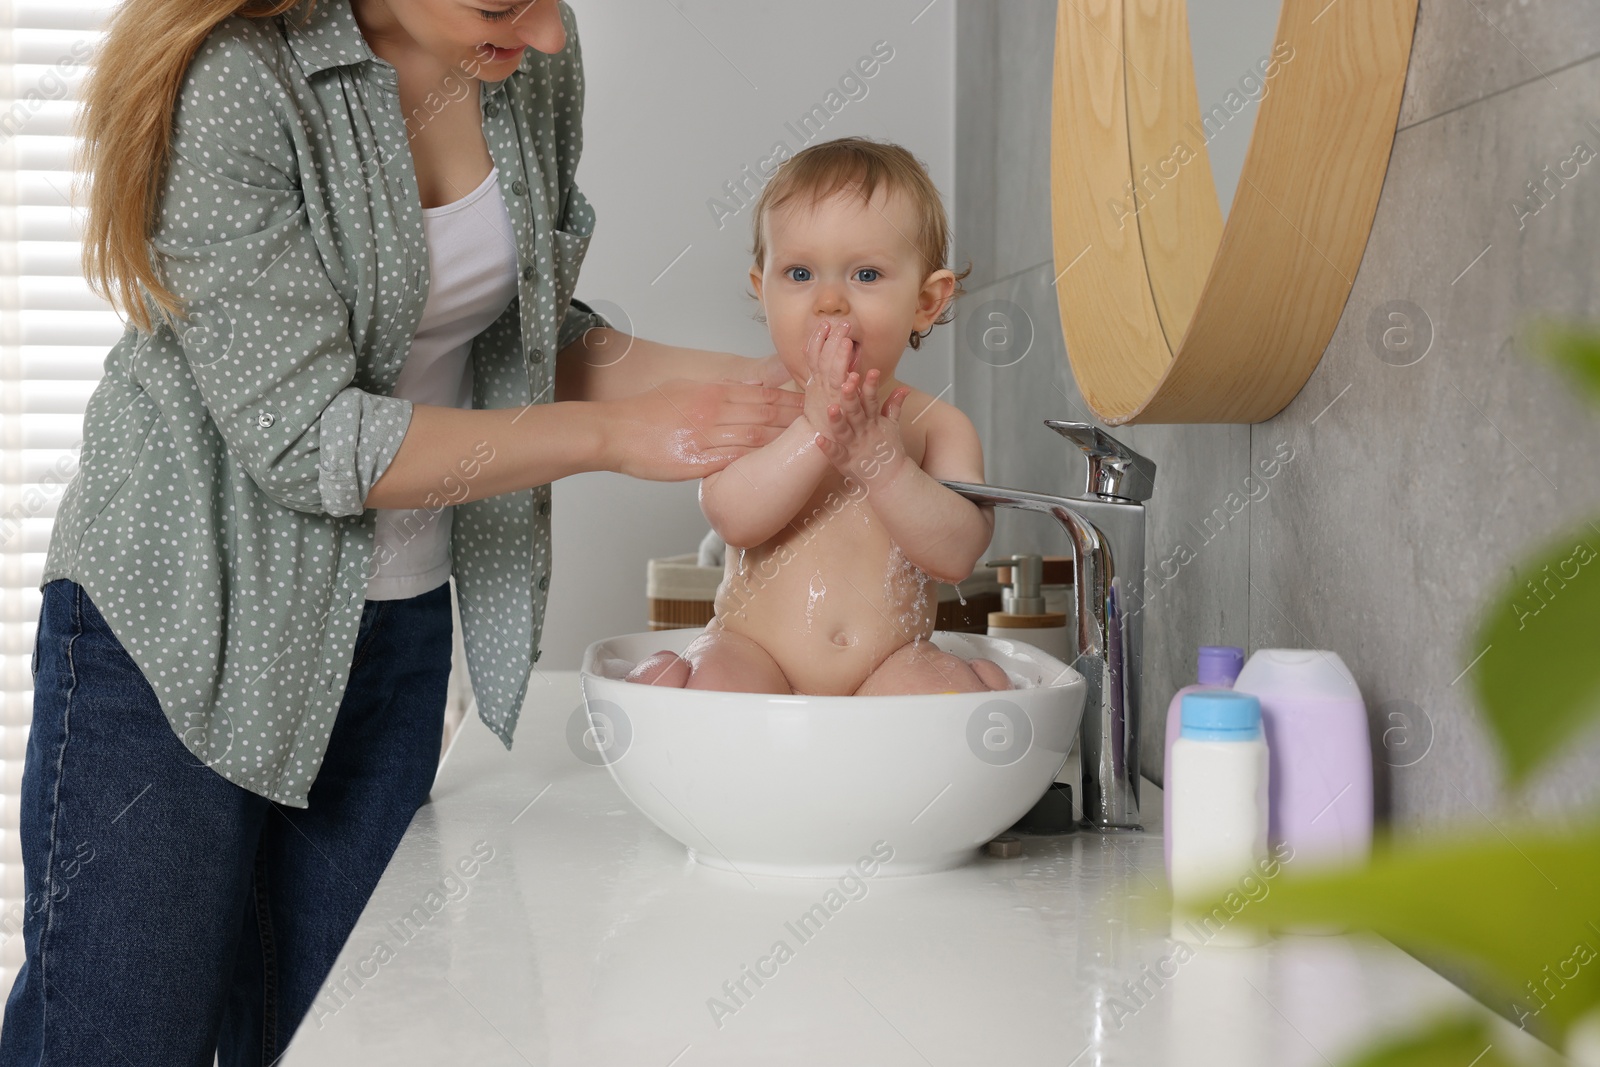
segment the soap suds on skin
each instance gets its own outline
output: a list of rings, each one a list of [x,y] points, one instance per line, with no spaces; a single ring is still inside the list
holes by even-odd
[[[697,439],[699,432],[688,428],[675,431],[671,436],[667,452],[679,461],[690,465],[706,466],[715,462],[717,458],[705,451]]]
[[[821,573],[817,571],[809,580],[807,605],[805,613],[806,625],[805,632],[810,634],[816,609],[827,593]]]
[[[914,634],[912,645],[914,652],[924,637],[920,632],[924,613],[928,603],[927,594],[928,576],[908,560],[897,545],[892,544],[884,584],[884,595],[886,603],[907,603],[907,608],[897,617],[896,624],[901,632]],[[911,582],[916,582],[915,596],[909,596]]]

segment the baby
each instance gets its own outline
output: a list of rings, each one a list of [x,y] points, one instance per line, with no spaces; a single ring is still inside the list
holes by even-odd
[[[707,629],[679,655],[664,651],[644,659],[627,677],[646,684],[764,693],[833,695],[986,691],[1011,688],[1004,670],[986,659],[967,661],[930,645],[936,602],[928,579],[954,583],[968,577],[991,540],[994,514],[939,484],[939,479],[983,482],[981,446],[973,426],[960,410],[894,379],[905,345],[918,348],[952,300],[960,278],[943,265],[949,232],[939,195],[920,163],[902,147],[847,137],[807,148],[782,165],[756,202],[753,284],[778,354],[793,379],[783,387],[804,392],[803,412],[780,437],[701,481],[701,510],[728,546],[725,573]]]

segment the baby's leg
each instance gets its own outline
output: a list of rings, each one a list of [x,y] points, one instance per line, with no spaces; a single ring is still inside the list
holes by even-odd
[[[884,660],[855,692],[860,696],[923,693],[979,692],[1010,689],[1011,685],[1005,673],[997,664],[985,659],[966,660],[959,656],[941,650],[926,640],[904,645]]]
[[[626,680],[645,684],[707,690],[791,694],[793,690],[782,671],[768,652],[752,639],[728,630],[707,632],[692,642],[681,656],[665,651],[657,653],[640,662],[628,676]]]

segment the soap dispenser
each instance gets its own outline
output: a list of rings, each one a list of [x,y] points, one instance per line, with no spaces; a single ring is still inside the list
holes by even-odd
[[[1042,589],[1043,571],[1043,556],[1015,553],[1012,557],[986,561],[984,567],[1009,567],[1012,581],[1005,589],[1002,598],[1002,612],[989,612],[987,636],[1017,640],[1033,646],[1065,662],[1071,662],[1065,613],[1047,611]]]

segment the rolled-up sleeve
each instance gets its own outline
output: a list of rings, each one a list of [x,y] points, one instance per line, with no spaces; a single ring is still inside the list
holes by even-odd
[[[229,452],[270,499],[297,511],[343,516],[361,514],[367,494],[397,452],[413,414],[411,401],[353,387],[358,363],[349,329],[350,312],[327,272],[302,192],[296,146],[287,123],[297,121],[289,94],[253,41],[241,33],[213,32],[193,61],[175,108],[172,149],[152,241],[167,283],[186,308],[175,332],[207,410]]]
[[[574,298],[570,301],[559,330],[558,351],[563,350],[571,343],[581,338],[586,331],[593,328],[614,328],[610,322],[583,301]]]
[[[324,512],[339,516],[359,514],[371,489],[391,461],[406,433],[412,412],[412,402],[352,388],[341,390],[322,413],[317,430],[320,456],[317,484]]]

